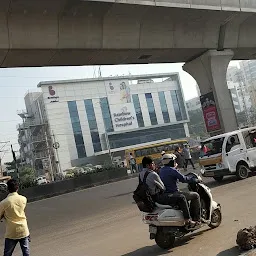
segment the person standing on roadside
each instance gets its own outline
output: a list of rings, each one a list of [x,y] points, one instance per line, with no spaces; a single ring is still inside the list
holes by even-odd
[[[185,169],[187,169],[188,163],[189,161],[190,163],[195,171],[195,169],[196,169],[192,160],[192,157],[190,151],[189,145],[185,145],[184,149],[183,150],[183,155],[185,159]]]
[[[0,213],[1,219],[4,218],[6,223],[5,243],[4,250],[4,256],[11,256],[18,242],[19,243],[23,254],[23,256],[29,256],[30,254],[29,244],[30,240],[30,235],[28,227],[25,213],[25,209],[27,202],[27,198],[18,194],[19,185],[17,181],[12,179],[7,182],[7,185],[9,194],[6,199],[0,202]]]

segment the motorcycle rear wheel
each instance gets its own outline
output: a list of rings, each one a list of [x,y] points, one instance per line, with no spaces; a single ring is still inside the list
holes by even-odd
[[[211,222],[208,226],[213,229],[214,228],[216,228],[221,224],[222,220],[222,214],[220,209],[218,208],[214,210],[213,211],[211,217]]]
[[[167,250],[165,249],[169,249],[173,248],[175,240],[175,236],[172,235],[168,233],[164,233],[162,230],[158,230],[156,234],[155,241],[157,245],[161,248]]]

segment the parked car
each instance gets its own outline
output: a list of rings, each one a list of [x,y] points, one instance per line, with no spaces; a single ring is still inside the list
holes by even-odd
[[[36,181],[38,185],[41,185],[49,183],[48,182],[45,176],[41,176],[37,178]]]

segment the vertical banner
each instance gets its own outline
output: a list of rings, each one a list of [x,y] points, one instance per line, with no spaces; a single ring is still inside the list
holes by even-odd
[[[110,109],[111,116],[114,128],[114,131],[121,131],[138,128],[138,124],[134,107],[132,100],[132,96],[130,91],[129,80],[112,80],[105,83]]]
[[[221,129],[220,121],[219,118],[217,110],[216,105],[214,98],[213,92],[211,92],[204,95],[200,96],[200,100],[204,117],[204,119],[206,126],[207,132],[211,132],[216,131]]]

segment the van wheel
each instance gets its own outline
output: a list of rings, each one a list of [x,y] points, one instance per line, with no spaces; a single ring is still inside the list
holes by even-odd
[[[215,181],[220,182],[222,181],[224,177],[222,176],[216,176],[218,177],[213,177]]]
[[[175,236],[172,235],[168,233],[164,233],[162,230],[158,230],[155,237],[155,241],[157,245],[161,248],[166,250],[167,249],[171,249],[174,245],[175,240]]]
[[[245,165],[242,164],[238,166],[237,169],[236,175],[239,180],[240,178],[240,180],[248,178],[249,174],[249,170],[250,171],[248,167]]]

